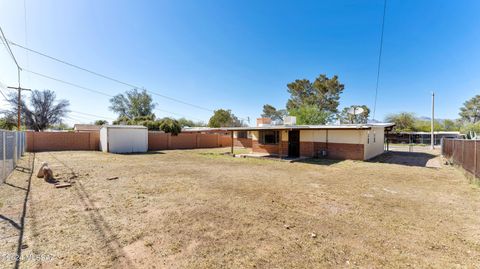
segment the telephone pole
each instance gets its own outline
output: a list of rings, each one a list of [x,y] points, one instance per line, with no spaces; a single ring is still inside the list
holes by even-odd
[[[434,110],[435,98],[435,94],[436,93],[432,92],[432,99],[431,116],[431,148],[433,151],[434,147]]]
[[[20,69],[18,69],[18,87],[7,87],[10,89],[15,89],[18,91],[17,102],[17,131],[20,131],[21,125],[21,92],[24,91],[31,91],[31,89],[22,88],[20,84]]]

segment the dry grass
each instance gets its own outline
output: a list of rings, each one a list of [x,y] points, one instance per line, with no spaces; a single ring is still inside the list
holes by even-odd
[[[393,164],[346,161],[341,162],[323,161],[312,163],[286,163],[277,161],[233,158],[218,154],[223,150],[187,150],[183,151],[167,151],[141,155],[115,155],[98,152],[60,152],[36,154],[36,168],[43,161],[49,162],[55,173],[61,180],[75,177],[73,188],[57,189],[40,179],[33,178],[27,213],[24,243],[29,246],[21,254],[50,254],[54,256],[52,261],[37,262],[29,260],[21,262],[22,267],[97,268],[210,268],[214,267],[237,268],[391,267],[430,267],[434,268],[475,267],[480,266],[480,192],[478,187],[469,184],[460,172],[450,167],[437,169]],[[18,224],[26,191],[12,186],[25,187],[28,174],[17,171],[7,180],[11,185],[0,185],[0,213]],[[13,236],[1,240],[0,253],[15,253],[18,233],[9,222],[4,221],[0,223],[1,234]],[[105,180],[113,176],[119,176],[117,180]],[[26,166],[28,157],[21,161]]]

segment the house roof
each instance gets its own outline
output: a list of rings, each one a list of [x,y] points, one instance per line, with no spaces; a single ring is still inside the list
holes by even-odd
[[[147,129],[147,127],[140,125],[103,125],[102,128],[109,128],[126,129]]]
[[[74,124],[74,130],[79,131],[96,131],[100,130],[102,126],[98,125],[90,124]]]
[[[182,132],[190,132],[213,131],[247,131],[270,130],[356,130],[369,129],[377,127],[390,128],[396,125],[393,123],[371,123],[367,124],[354,124],[332,125],[271,125],[252,127],[234,127],[212,128],[190,128],[182,130]]]
[[[439,135],[439,134],[448,135],[460,135],[460,132],[456,131],[435,131],[434,134]],[[421,135],[429,135],[432,133],[430,132],[399,132],[399,134],[404,134]]]

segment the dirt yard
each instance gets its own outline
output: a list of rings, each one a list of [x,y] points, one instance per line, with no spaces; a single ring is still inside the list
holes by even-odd
[[[22,215],[30,174],[29,170],[15,171],[0,190],[0,268],[13,268],[14,262],[9,255],[21,252],[20,267],[25,268],[326,268],[420,268],[478,268],[480,264],[480,188],[467,180],[459,170],[442,165],[438,168],[423,167],[416,162],[409,166],[404,159],[397,163],[394,154],[372,162],[342,161],[315,161],[300,163],[234,158],[220,154],[226,149],[209,150],[173,150],[140,155],[116,155],[97,152],[49,152],[26,155],[20,162],[21,167],[29,167],[35,157],[35,167],[23,222]],[[56,189],[53,185],[35,177],[36,170],[44,160],[48,162],[58,180],[74,182],[71,188]]]

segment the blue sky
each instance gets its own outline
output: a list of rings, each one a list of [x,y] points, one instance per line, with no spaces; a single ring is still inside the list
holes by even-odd
[[[306,78],[313,80],[318,74],[337,75],[346,88],[341,97],[340,108],[354,104],[364,104],[373,108],[383,5],[383,0],[361,1],[150,1],[40,1],[26,0],[27,22],[25,30],[24,1],[0,0],[0,25],[10,40],[79,65],[159,93],[212,109],[224,108],[231,109],[238,117],[255,119],[261,114],[262,106],[267,103],[283,109],[288,98],[286,84],[296,79]],[[404,111],[414,112],[419,116],[430,116],[430,91],[436,91],[436,118],[457,118],[462,103],[480,92],[480,51],[478,47],[480,39],[480,1],[428,1],[388,0],[382,63],[376,118],[382,121],[386,114]],[[96,77],[13,47],[20,64],[26,68],[91,88],[100,90],[112,95],[128,90],[126,86]],[[71,109],[110,118],[117,117],[108,109],[109,98],[23,72],[22,86],[35,89],[53,89],[59,98],[70,100]],[[159,109],[185,115],[189,118],[207,121],[212,113],[154,96]],[[16,68],[3,47],[0,47],[0,83],[16,86]],[[90,122],[96,118],[72,112],[67,122]],[[156,116],[178,116],[156,110]]]

